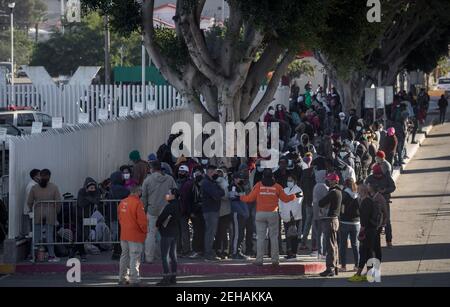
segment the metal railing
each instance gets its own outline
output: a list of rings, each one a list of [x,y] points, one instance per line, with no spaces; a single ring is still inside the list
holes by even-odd
[[[36,261],[36,253],[39,247],[46,247],[49,255],[55,254],[54,248],[57,246],[65,245],[69,250],[77,250],[80,248],[84,248],[84,244],[89,244],[98,245],[100,250],[107,250],[112,248],[112,244],[120,243],[119,238],[119,228],[117,212],[117,208],[120,200],[101,200],[97,204],[89,205],[82,207],[77,200],[62,200],[60,201],[41,201],[34,203],[32,210],[32,254],[33,262]],[[76,246],[83,245],[82,247]]]

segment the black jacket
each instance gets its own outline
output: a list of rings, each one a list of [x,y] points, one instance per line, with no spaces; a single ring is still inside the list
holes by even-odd
[[[165,207],[162,212],[159,216],[156,222],[156,225],[159,230],[161,237],[177,237],[179,232],[179,223],[181,216],[181,211],[180,204],[178,200],[171,200]],[[163,223],[170,217],[168,224],[164,228]]]
[[[111,186],[106,198],[110,200],[121,200],[129,196],[130,192],[124,185],[124,181],[121,172],[118,171],[111,174],[110,178],[111,182]],[[110,207],[106,209],[105,217],[107,221],[111,220],[113,221],[117,221],[117,210],[118,204],[115,202],[108,202],[108,206]]]
[[[104,208],[101,208],[100,202],[101,196],[101,192],[98,187],[97,183],[92,177],[87,177],[83,186],[78,192],[77,201],[77,219],[79,220],[83,218],[89,218],[95,210],[95,206],[104,216]],[[86,192],[87,185],[95,184],[97,188],[95,192]]]
[[[368,197],[361,202],[360,207],[360,218],[361,226],[365,228],[371,229],[375,229],[379,227],[378,226],[377,218],[380,214],[380,207],[377,205],[375,203],[372,199]]]
[[[396,186],[395,183],[390,175],[386,175],[384,174],[380,177],[376,177],[372,174],[368,176],[365,182],[366,184],[375,185],[379,187],[379,189],[383,189],[382,195],[384,196],[387,202],[389,202],[392,193],[396,190]]]
[[[328,215],[326,215],[330,218],[336,218],[340,216],[341,205],[342,201],[342,194],[341,189],[337,186],[335,187],[330,189],[326,196],[319,201],[319,207],[322,208],[328,206]]]
[[[347,191],[343,191],[342,194],[342,201],[341,208],[340,221],[343,222],[351,222],[355,223],[360,221],[359,203],[357,198],[353,198]]]
[[[219,212],[221,204],[221,198],[225,196],[225,192],[216,182],[212,180],[209,176],[205,175],[204,179],[203,179],[201,184],[202,202],[202,213],[213,212]]]
[[[308,207],[312,207],[313,195],[313,190],[316,183],[314,172],[314,170],[311,166],[310,168],[304,170],[300,181],[300,186],[303,192],[304,197],[303,200],[303,205],[304,205]]]

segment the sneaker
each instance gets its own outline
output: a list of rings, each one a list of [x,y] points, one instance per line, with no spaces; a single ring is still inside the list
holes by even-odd
[[[318,251],[316,251],[318,250],[314,251],[308,256],[315,257],[317,258],[319,255]]]
[[[365,282],[367,281],[367,277],[364,275],[365,276],[361,275],[358,275],[356,274],[351,277],[347,279],[349,280],[347,281],[352,282]]]
[[[393,245],[392,242],[386,242],[387,248],[391,249],[392,247],[393,249]]]
[[[220,258],[216,256],[211,256],[213,257],[205,257],[205,261],[210,262],[216,262],[221,260]]]
[[[339,270],[339,272],[347,272],[347,271],[346,267],[340,267]]]
[[[248,260],[248,257],[240,253],[232,255],[231,259],[232,258],[234,260]]]
[[[48,259],[48,263],[49,262],[53,263],[60,262],[60,258],[56,257],[49,257]]]
[[[329,269],[326,270],[323,272],[319,274],[322,277],[331,277],[335,276],[335,274],[334,270],[327,270]]]
[[[263,263],[262,262],[258,262],[257,261],[253,262],[254,265],[259,266],[263,266]]]
[[[191,259],[197,259],[201,257],[201,255],[199,253],[195,252],[194,252],[188,257]]]
[[[283,257],[286,259],[295,259],[298,257],[295,255],[287,255]]]

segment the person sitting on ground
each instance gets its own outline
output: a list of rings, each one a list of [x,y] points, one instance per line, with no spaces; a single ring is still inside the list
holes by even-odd
[[[120,236],[121,253],[119,271],[119,285],[123,285],[127,284],[136,285],[140,284],[140,278],[139,269],[143,251],[143,244],[145,240],[148,226],[143,204],[140,198],[142,191],[141,186],[134,186],[131,190],[131,194],[126,198],[121,201],[117,209],[117,213],[121,229]]]

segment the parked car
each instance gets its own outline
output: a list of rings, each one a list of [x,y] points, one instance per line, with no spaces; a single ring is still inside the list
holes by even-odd
[[[34,121],[43,122],[43,127],[42,131],[46,131],[46,130],[51,128],[52,124],[52,120],[51,116],[42,112],[35,110],[31,108],[23,107],[8,107],[6,108],[0,108],[0,124],[9,124],[14,126],[18,128],[22,133],[27,134],[31,133],[32,124]]]
[[[450,78],[439,78],[438,81],[437,88],[438,90],[442,90],[446,92],[450,92]]]
[[[7,129],[7,133],[5,145],[6,150],[10,149],[9,148],[9,144],[8,139],[12,137],[19,136],[23,134],[19,128],[13,125],[6,123],[4,124],[0,124],[0,128],[5,128]],[[3,144],[0,143],[0,151],[3,147]]]

